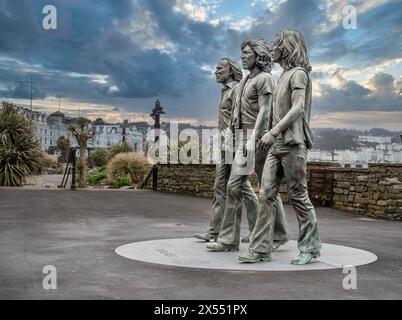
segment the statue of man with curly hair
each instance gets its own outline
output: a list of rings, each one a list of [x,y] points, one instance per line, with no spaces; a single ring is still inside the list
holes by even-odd
[[[267,114],[272,103],[272,97],[274,90],[274,82],[270,73],[272,64],[271,51],[264,39],[256,37],[245,40],[241,46],[243,68],[250,72],[238,85],[234,111],[232,118],[232,125],[236,130],[236,134],[240,137],[230,175],[227,186],[227,197],[224,214],[217,242],[206,245],[209,251],[224,251],[239,250],[241,217],[242,187],[254,169],[261,186],[262,171],[267,153],[263,148],[255,148],[255,139],[261,138],[267,130]],[[284,209],[278,191],[275,196],[275,213],[276,218],[275,231],[275,244],[276,248],[288,240],[287,228]],[[256,207],[259,199],[255,198]],[[252,132],[251,137],[246,133]],[[243,162],[245,156],[248,160]]]
[[[311,69],[303,36],[296,30],[283,30],[277,34],[273,47],[273,61],[279,64],[284,69],[273,94],[273,102],[268,115],[268,132],[264,134],[257,143],[264,149],[269,149],[263,171],[256,225],[252,234],[248,254],[239,257],[240,261],[252,263],[262,261],[271,261],[271,253],[274,248],[274,233],[276,202],[276,197],[282,177],[284,177],[287,185],[290,201],[295,209],[299,225],[298,247],[300,254],[291,260],[291,264],[303,265],[311,262],[313,258],[319,257],[321,246],[315,210],[308,196],[307,181],[307,150],[312,148],[312,135],[309,127],[311,111],[312,85],[309,73]]]

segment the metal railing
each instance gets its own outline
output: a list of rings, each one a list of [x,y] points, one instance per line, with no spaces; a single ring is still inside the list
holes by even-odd
[[[152,189],[153,191],[157,191],[157,187],[158,169],[157,164],[154,164],[151,169],[147,176],[146,176],[144,180],[140,186],[139,189],[143,189],[146,188],[150,178],[152,177]]]
[[[77,149],[73,146],[70,150],[68,160],[62,180],[61,184],[57,186],[59,187],[57,188],[66,188],[69,176],[71,173],[71,190],[76,190],[76,153]]]

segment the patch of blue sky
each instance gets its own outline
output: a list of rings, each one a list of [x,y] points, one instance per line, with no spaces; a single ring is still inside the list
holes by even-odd
[[[255,9],[251,5],[252,1],[242,0],[223,0],[220,5],[217,9],[216,14],[219,17],[228,16],[231,18],[230,22],[234,22],[245,18],[252,15]]]

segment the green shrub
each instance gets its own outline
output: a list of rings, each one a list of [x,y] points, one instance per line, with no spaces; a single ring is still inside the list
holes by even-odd
[[[129,143],[125,142],[121,142],[123,143],[116,144],[112,146],[110,151],[111,155],[111,157],[113,157],[118,154],[120,153],[124,153],[133,152],[134,150],[132,146]]]
[[[58,164],[57,157],[44,152],[42,155],[43,157],[41,164],[42,164],[42,168],[57,168],[58,166]]]
[[[91,150],[90,155],[90,160],[92,164],[93,165],[99,167],[105,166],[110,158],[111,154],[110,150],[105,148],[95,148],[97,149]]]
[[[130,179],[127,177],[116,177],[111,183],[113,187],[118,188],[125,186],[129,186],[130,184]]]
[[[117,178],[122,177],[128,177],[133,185],[134,184],[141,182],[146,174],[148,173],[151,168],[151,165],[148,161],[146,157],[140,155],[133,152],[129,152],[125,153],[120,153],[114,156],[109,162],[107,166],[107,172],[108,180],[112,181]]]
[[[151,145],[147,151],[147,157],[154,163],[161,161],[167,160],[169,163],[171,152],[176,153],[180,157],[182,153],[186,152],[185,153],[189,163],[202,163],[207,160],[211,161],[212,153],[212,148],[209,144],[206,148],[201,144],[198,145],[198,149],[195,154],[192,154],[192,149],[196,149],[196,145],[195,142],[190,140],[190,138],[187,138],[187,141],[182,141],[174,142],[176,141],[171,141],[167,144],[167,148],[160,148],[161,140]]]
[[[0,111],[0,185],[5,186],[22,186],[24,180],[27,176],[32,175],[40,171],[43,158],[43,154],[40,148],[39,143],[35,137],[32,123],[25,115],[22,110],[15,105],[7,102],[3,102]]]
[[[100,171],[94,174],[90,174],[86,176],[86,181],[89,185],[93,185],[97,183],[103,179],[107,178],[107,174],[105,170],[101,171]]]
[[[59,164],[55,169],[55,174],[64,174],[65,170],[65,167],[61,164]]]

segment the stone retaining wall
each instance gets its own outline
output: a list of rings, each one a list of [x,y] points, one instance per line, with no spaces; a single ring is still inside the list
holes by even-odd
[[[315,206],[328,206],[359,214],[375,217],[379,217],[394,220],[402,220],[402,164],[370,164],[368,169],[350,168],[341,168],[333,163],[308,163],[308,184],[310,198]],[[158,191],[162,191],[208,197],[212,197],[215,172],[215,165],[192,165],[170,164],[168,165],[158,165]],[[282,185],[280,190],[283,201],[287,203],[288,197],[285,185]],[[257,179],[254,175],[251,179],[254,190],[258,191]]]
[[[333,194],[332,203],[333,201],[333,207],[356,213],[365,214],[375,217],[380,217],[399,221],[402,217],[402,165],[382,164],[373,164],[367,169],[337,169],[333,170],[334,175]]]
[[[198,165],[190,164],[186,165],[178,164],[169,164],[165,165],[158,165],[158,179],[157,181],[158,191],[163,191],[207,197],[213,197],[213,188],[215,173],[215,165]]]

